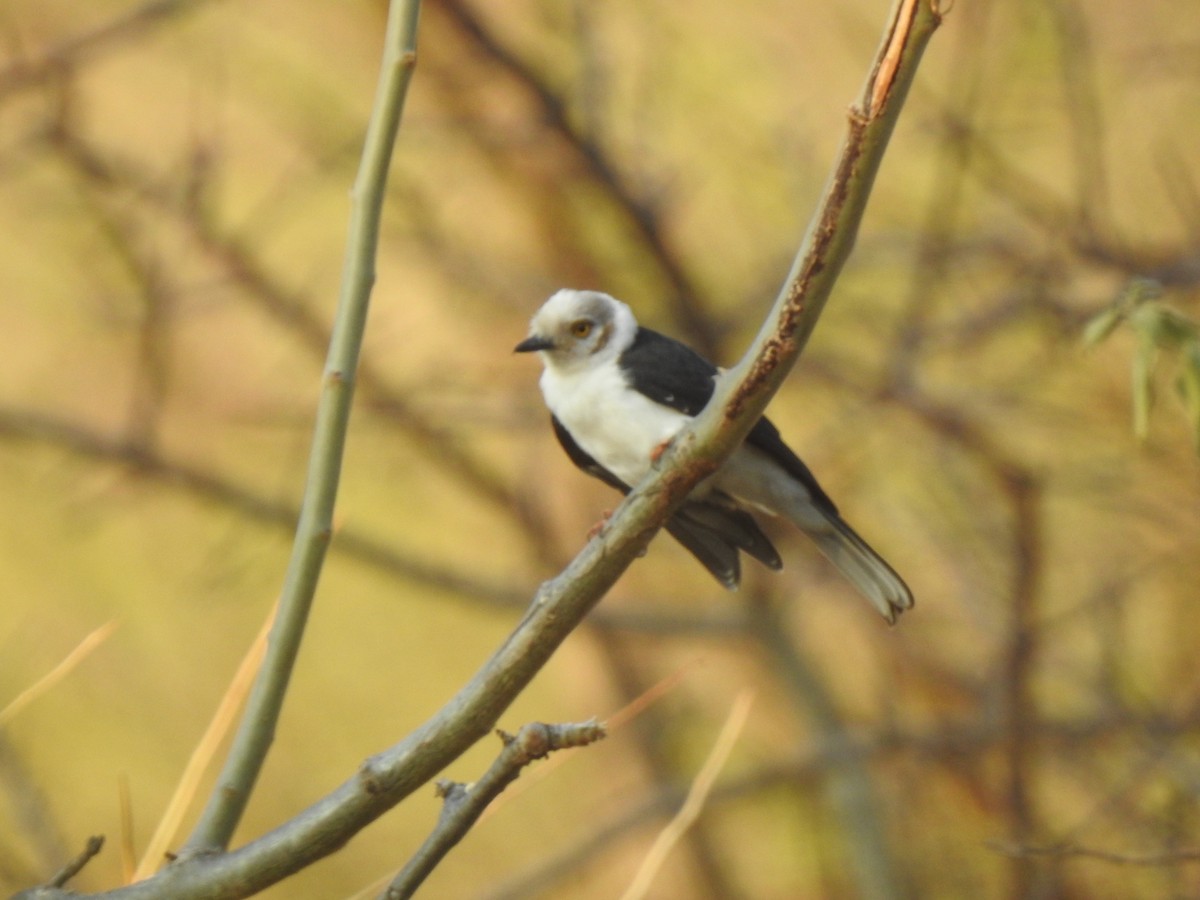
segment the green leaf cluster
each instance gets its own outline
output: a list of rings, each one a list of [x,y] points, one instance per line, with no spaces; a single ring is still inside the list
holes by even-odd
[[[1112,305],[1090,319],[1084,329],[1084,343],[1089,346],[1095,346],[1108,338],[1122,325],[1127,326],[1136,338],[1137,346],[1131,363],[1133,420],[1134,432],[1139,440],[1147,440],[1151,416],[1160,382],[1170,380],[1190,427],[1194,448],[1200,454],[1200,324],[1167,303],[1165,288],[1157,281],[1139,278],[1130,281]]]

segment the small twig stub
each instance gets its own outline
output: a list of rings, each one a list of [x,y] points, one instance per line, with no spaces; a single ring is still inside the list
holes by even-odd
[[[89,838],[83,850],[48,881],[48,887],[60,888],[81,871],[92,858],[99,854],[104,844],[105,839],[103,835],[96,835]]]

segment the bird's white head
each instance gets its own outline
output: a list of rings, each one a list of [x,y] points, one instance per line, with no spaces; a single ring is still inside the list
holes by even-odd
[[[528,337],[516,346],[515,352],[540,352],[546,366],[564,371],[577,370],[620,355],[634,340],[639,326],[629,306],[604,293],[563,288],[551,296],[532,318]]]

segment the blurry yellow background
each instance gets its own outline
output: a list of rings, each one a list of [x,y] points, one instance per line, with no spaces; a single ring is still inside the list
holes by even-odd
[[[504,718],[502,725],[607,717],[665,677],[679,682],[645,715],[508,798],[443,863],[425,889],[431,897],[614,897],[626,886],[667,815],[665,804],[699,769],[738,693],[753,688],[756,705],[705,815],[657,879],[654,897],[856,897],[882,884],[919,896],[1183,896],[1200,894],[1200,866],[1170,857],[1200,848],[1200,469],[1165,367],[1148,442],[1130,432],[1129,333],[1085,351],[1081,329],[1138,275],[1161,280],[1167,302],[1200,319],[1200,8],[1193,0],[958,2],[935,39],[894,139],[848,271],[772,416],[852,522],[910,582],[919,604],[890,631],[802,540],[778,528],[786,570],[767,574],[748,562],[741,593],[727,594],[671,540],[660,537]],[[140,852],[200,734],[281,585],[339,277],[351,184],[377,71],[384,3],[9,1],[0,22],[0,708],[39,679],[99,625],[117,623],[111,638],[0,731],[0,890],[43,882],[96,832],[111,843],[71,885],[93,891],[120,883],[121,783],[128,784],[134,849]],[[537,361],[510,354],[534,309],[558,286],[601,288],[629,302],[642,320],[730,364],[743,352],[782,280],[833,159],[887,12],[886,3],[555,3],[442,0],[424,5],[418,66],[397,148],[334,542],[273,753],[237,839],[243,843],[306,807],[437,710],[505,637],[540,582],[568,561],[614,494],[573,469],[555,444],[536,387]],[[412,797],[332,857],[267,893],[273,897],[351,897],[402,864],[436,821],[432,787]],[[499,747],[486,741],[443,773],[462,782],[479,777]],[[865,872],[864,834],[880,839],[874,876]],[[564,872],[539,882],[521,881],[568,857]],[[1095,851],[1154,863],[1117,865]]]

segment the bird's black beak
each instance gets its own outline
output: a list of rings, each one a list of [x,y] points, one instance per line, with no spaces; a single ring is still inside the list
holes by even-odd
[[[549,350],[554,347],[553,341],[547,338],[536,335],[531,335],[514,347],[514,352],[521,353]]]

